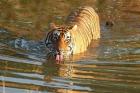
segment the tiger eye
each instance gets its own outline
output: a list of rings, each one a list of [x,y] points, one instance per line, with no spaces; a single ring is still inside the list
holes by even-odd
[[[67,39],[71,38],[69,37],[71,36],[67,36]]]

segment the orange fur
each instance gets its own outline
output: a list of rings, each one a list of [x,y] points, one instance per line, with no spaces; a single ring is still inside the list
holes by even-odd
[[[73,52],[74,54],[83,52],[87,50],[87,48],[89,45],[91,41],[91,40],[100,38],[100,29],[99,18],[97,14],[94,10],[93,8],[89,7],[81,7],[79,8],[73,12],[71,13],[66,22],[67,25],[74,25],[73,29],[70,30],[72,31],[70,31],[74,40],[75,47]]]

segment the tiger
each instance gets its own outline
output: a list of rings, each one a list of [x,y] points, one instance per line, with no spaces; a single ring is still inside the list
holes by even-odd
[[[66,19],[66,22],[65,20],[64,25],[55,25],[55,23],[51,23],[49,27],[49,31],[50,30],[47,35],[45,41],[46,46],[49,51],[49,53],[52,53],[54,57],[55,55],[56,60],[63,60],[65,55],[66,56],[67,56],[84,52],[86,51],[92,40],[96,40],[100,38],[100,26],[99,17],[98,15],[92,7],[88,6],[83,6],[85,7],[79,7],[70,13]]]

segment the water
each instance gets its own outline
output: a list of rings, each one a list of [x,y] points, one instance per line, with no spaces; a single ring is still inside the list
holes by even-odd
[[[93,41],[86,52],[78,55],[74,55],[72,59],[67,60],[60,64],[55,64],[53,60],[47,60],[45,47],[43,42],[45,35],[39,34],[39,40],[35,40],[36,34],[33,32],[28,32],[23,33],[25,29],[30,28],[30,31],[38,27],[33,28],[36,23],[32,20],[35,18],[28,18],[29,15],[32,15],[32,13],[36,13],[36,11],[23,16],[21,11],[21,14],[15,19],[17,23],[11,24],[6,22],[9,20],[13,20],[13,16],[9,19],[5,19],[3,14],[0,18],[0,24],[3,24],[0,30],[0,93],[139,93],[140,91],[140,24],[140,14],[139,7],[140,2],[137,0],[133,0],[128,2],[127,0],[107,0],[105,1],[99,0],[94,7],[98,8],[98,10],[101,20],[101,28],[102,38],[98,41]],[[56,14],[60,15],[54,18],[59,24],[64,17],[66,12],[67,14],[68,4],[74,4],[71,2],[56,1],[61,3],[60,8],[62,8],[64,4],[67,9],[57,12],[56,10]],[[35,9],[34,4],[31,0],[27,2],[22,0],[22,7],[31,3],[33,4],[29,9]],[[112,27],[104,25],[106,21],[111,21],[115,24]],[[28,21],[33,21],[31,22],[25,22],[22,20],[21,24],[18,19],[21,15]],[[70,6],[72,8],[76,6],[83,5],[82,1],[78,3],[75,0],[75,4]],[[16,4],[16,9],[21,9],[19,2],[10,1]],[[37,28],[40,30],[46,27],[44,22]],[[50,4],[54,3],[44,1],[38,5],[41,6],[46,2]],[[86,4],[90,5],[96,2],[86,1]],[[13,27],[15,24],[20,26],[16,27]],[[40,8],[46,9],[46,6]],[[23,31],[18,32],[20,28]],[[60,12],[65,12],[64,15]],[[49,4],[47,7],[50,9]],[[106,3],[109,6],[105,6]],[[53,15],[50,11],[49,13]],[[41,20],[38,16],[37,18]],[[13,3],[10,7],[12,7]],[[11,8],[7,9],[10,10]]]

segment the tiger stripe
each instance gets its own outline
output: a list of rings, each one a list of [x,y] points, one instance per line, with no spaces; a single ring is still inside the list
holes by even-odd
[[[73,40],[74,40],[75,47],[73,52],[74,54],[83,52],[87,50],[87,48],[89,45],[91,41],[91,40],[100,38],[100,29],[99,18],[97,14],[96,13],[93,8],[89,7],[81,7],[71,13],[68,17],[66,21],[66,24],[69,25],[77,25],[77,30],[75,31],[71,31]]]

